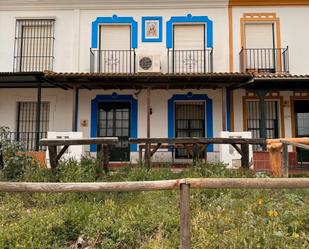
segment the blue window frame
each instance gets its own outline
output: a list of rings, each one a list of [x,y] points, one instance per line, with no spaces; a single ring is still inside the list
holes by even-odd
[[[201,23],[205,25],[206,44],[207,48],[212,48],[213,46],[213,21],[208,18],[208,16],[193,16],[190,14],[186,15],[188,16],[175,16],[171,17],[169,21],[166,22],[166,47],[168,48],[172,48],[173,46],[173,25],[179,23],[177,24],[186,23],[193,23],[191,24],[197,23]]]
[[[193,94],[190,92],[186,94],[181,94],[173,95],[173,97],[168,100],[168,138],[174,138],[175,136],[175,102],[178,101],[182,101],[186,100],[190,101],[195,100],[200,100],[205,101],[205,120],[206,118],[205,127],[205,137],[210,138],[214,137],[213,136],[213,114],[212,99],[209,98],[207,94]],[[209,145],[208,148],[208,152],[212,152],[213,150],[213,145]]]
[[[137,101],[132,95],[119,95],[116,93],[114,93],[110,95],[97,95],[91,102],[91,127],[90,134],[91,132],[91,137],[97,137],[98,117],[98,104],[104,102],[130,102],[131,104],[130,125],[130,136],[133,138],[137,138],[138,131],[137,116],[138,118]],[[135,144],[131,144],[130,147],[130,151],[132,152],[136,152],[137,150],[137,145]],[[91,145],[91,152],[95,152],[96,150],[96,145]]]
[[[132,18],[134,17],[119,17],[116,15],[111,16],[113,17],[97,17],[95,21],[92,22],[92,48],[98,48],[98,41],[99,25],[102,24],[130,24],[131,26],[131,47],[133,48],[137,48],[138,44],[138,26],[137,22]],[[121,34],[120,37],[121,39]]]
[[[142,17],[142,42],[162,42],[162,17],[158,16],[151,16],[147,17]],[[154,35],[154,37],[149,36],[147,33],[147,29],[152,26],[149,25],[156,25],[156,29],[154,31],[153,29]]]

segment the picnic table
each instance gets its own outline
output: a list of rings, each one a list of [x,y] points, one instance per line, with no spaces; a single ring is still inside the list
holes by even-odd
[[[193,159],[195,161],[200,159],[203,152],[207,152],[207,149],[210,144],[228,144],[232,145],[241,156],[241,163],[243,168],[249,168],[249,144],[262,145],[266,143],[266,139],[232,138],[215,138],[193,137],[180,137],[176,138],[130,138],[128,143],[135,144],[139,144],[139,160],[142,160],[142,150],[145,149],[145,161],[148,167],[150,163],[150,158],[156,153],[159,148],[183,148],[187,150],[189,154]],[[207,153],[204,153],[205,157],[205,160],[207,160]]]
[[[65,153],[69,146],[76,145],[90,145],[94,144],[97,145],[97,159],[102,161],[104,170],[107,174],[108,170],[109,158],[109,145],[113,145],[119,142],[117,137],[105,137],[103,138],[77,138],[79,139],[72,138],[48,139],[50,138],[40,139],[40,146],[47,146],[48,148],[51,170],[55,170],[61,157]],[[63,146],[58,153],[57,147],[59,146]]]

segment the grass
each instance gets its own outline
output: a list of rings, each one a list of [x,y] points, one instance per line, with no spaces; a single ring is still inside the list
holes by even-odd
[[[91,248],[114,248],[118,249],[137,248],[163,248],[170,249],[179,247],[179,191],[159,191],[155,192],[119,193],[100,193],[18,194],[0,193],[0,248],[69,248],[76,240],[81,235]],[[190,202],[191,208],[191,248],[210,248],[309,248],[309,189],[304,190],[191,190]],[[23,168],[22,174],[18,174],[18,181],[57,181],[61,182],[80,181],[122,181],[171,179],[191,177],[254,177],[253,172],[230,171],[220,164],[200,164],[183,172],[175,173],[168,168],[155,169],[148,171],[141,167],[133,168],[128,167],[120,169],[108,176],[103,175],[95,161],[88,159],[83,159],[80,165],[73,161],[62,162],[56,176],[52,176],[48,170],[40,169],[34,166]]]

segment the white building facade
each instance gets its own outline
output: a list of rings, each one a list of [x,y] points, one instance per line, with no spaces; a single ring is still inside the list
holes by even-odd
[[[111,153],[111,159],[115,161],[135,161],[138,157],[138,146],[128,144],[128,138],[142,138],[147,136],[147,89],[151,88],[150,101],[150,138],[195,137],[219,137],[221,131],[251,131],[253,137],[290,137],[309,135],[309,75],[309,63],[305,60],[309,55],[308,41],[309,37],[306,25],[309,21],[309,1],[291,1],[259,3],[245,3],[251,1],[212,1],[208,0],[178,1],[87,1],[74,0],[70,2],[57,0],[37,2],[22,0],[1,1],[0,6],[0,62],[0,126],[8,126],[12,132],[13,139],[25,141],[27,149],[37,149],[35,136],[39,133],[42,138],[49,131],[81,131],[84,137],[117,136],[121,141]],[[189,157],[185,151],[179,149],[175,153],[163,148],[155,156],[154,160],[161,161],[182,160]],[[220,147],[215,145],[208,148],[208,159],[219,160]],[[265,108],[264,117],[265,124],[261,131],[260,101]],[[84,151],[95,152],[95,147],[85,147]],[[40,96],[40,115],[36,112]]]

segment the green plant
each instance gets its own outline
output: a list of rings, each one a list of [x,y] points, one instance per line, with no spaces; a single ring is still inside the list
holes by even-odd
[[[19,155],[17,154],[8,158],[7,158],[5,167],[3,171],[3,174],[6,179],[13,181],[19,181],[23,179],[24,175],[25,172],[28,167],[32,167],[32,158],[24,155]]]

